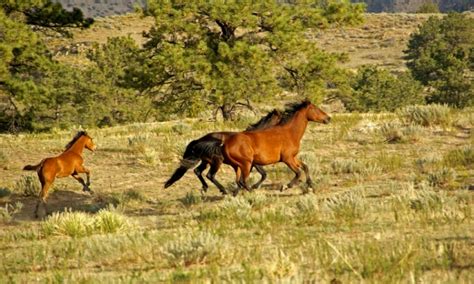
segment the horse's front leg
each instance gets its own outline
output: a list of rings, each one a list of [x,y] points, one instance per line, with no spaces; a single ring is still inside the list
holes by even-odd
[[[92,193],[92,192],[87,184],[83,179],[83,178],[78,175],[78,173],[73,173],[72,176],[75,179],[83,186],[83,191]]]
[[[283,162],[295,173],[295,176],[286,186],[282,187],[281,191],[285,190],[285,189],[293,187],[295,184],[299,183],[301,175],[300,165],[296,159],[292,158]]]

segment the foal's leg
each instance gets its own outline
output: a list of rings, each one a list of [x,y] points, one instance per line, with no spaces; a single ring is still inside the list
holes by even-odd
[[[72,177],[78,181],[83,187],[83,191],[87,191],[89,192],[91,191],[87,184],[85,183],[87,182],[84,182],[83,178],[78,175],[78,173],[74,172],[72,175]]]
[[[218,182],[215,178],[215,176],[219,169],[222,164],[222,159],[213,159],[212,164],[211,162],[211,167],[209,171],[206,176],[212,182],[217,186],[220,192],[224,195],[228,194],[227,193],[223,185]]]
[[[250,188],[254,189],[258,189],[263,182],[265,180],[267,176],[266,172],[263,168],[262,166],[258,165],[254,165],[255,169],[261,174],[261,179],[255,184]]]
[[[42,188],[39,194],[39,199],[36,206],[35,213],[35,217],[38,218],[43,218],[47,213],[46,199],[47,199],[49,187],[51,186],[54,180],[54,177],[50,178],[44,177],[42,173],[38,171],[38,175],[42,186]],[[40,206],[42,207],[43,211],[41,214],[39,214]]]
[[[203,159],[201,163],[196,169],[195,167],[194,172],[197,176],[202,184],[202,191],[207,192],[208,186],[202,175],[202,172],[207,168],[207,164],[209,164],[205,161]]]
[[[75,172],[76,174],[80,173],[84,173],[86,174],[87,182],[85,184],[87,188],[87,190],[85,188],[85,191],[90,191],[91,190],[87,187],[90,185],[90,171],[82,165],[81,165],[77,167]]]

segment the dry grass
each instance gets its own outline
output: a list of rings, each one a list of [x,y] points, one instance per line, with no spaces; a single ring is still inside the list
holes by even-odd
[[[303,141],[301,152],[317,183],[313,194],[302,186],[280,193],[277,188],[291,179],[292,173],[283,165],[267,166],[268,179],[258,192],[223,198],[213,185],[203,197],[199,192],[200,183],[191,171],[169,189],[163,190],[163,184],[177,166],[184,147],[192,139],[214,130],[244,128],[244,123],[218,124],[203,122],[196,128],[191,120],[185,123],[190,126],[183,130],[181,121],[121,126],[89,131],[100,147],[95,153],[85,152],[85,160],[92,173],[92,188],[97,194],[92,197],[80,191],[81,187],[73,178],[58,179],[49,199],[49,211],[55,214],[49,221],[34,220],[35,198],[13,190],[24,173],[20,170],[24,164],[37,162],[44,157],[60,152],[73,134],[73,130],[42,134],[0,135],[0,147],[8,165],[0,169],[2,194],[0,200],[4,225],[0,233],[0,249],[3,253],[0,281],[82,282],[87,281],[139,282],[174,281],[307,281],[311,280],[328,281],[335,279],[345,282],[364,280],[376,282],[436,281],[468,282],[473,278],[474,200],[467,188],[474,183],[472,163],[472,124],[464,123],[462,127],[450,126],[445,129],[423,127],[423,137],[415,143],[388,143],[380,138],[380,128],[397,120],[396,114],[363,115],[340,114],[328,125],[310,124]],[[218,174],[218,179],[225,185],[233,187],[234,173],[227,165]],[[155,163],[144,162],[143,149],[153,149]],[[111,203],[122,211],[119,216],[104,210]],[[456,111],[452,117],[461,117],[468,114]],[[134,226],[122,228],[124,222]]]
[[[192,120],[139,124],[89,130],[99,147],[95,153],[85,152],[85,163],[91,170],[93,196],[83,193],[80,184],[72,178],[57,179],[48,201],[51,218],[41,222],[34,218],[35,197],[24,194],[36,177],[32,172],[27,184],[22,167],[60,152],[75,133],[75,129],[39,134],[0,135],[0,252],[0,282],[126,282],[344,282],[471,282],[474,277],[474,229],[472,188],[474,184],[474,170],[472,166],[473,122],[472,110],[450,112],[444,126],[413,126],[402,121],[395,113],[375,114],[338,114],[329,125],[310,124],[302,141],[301,158],[307,163],[316,185],[313,193],[303,186],[280,193],[280,185],[288,182],[294,175],[283,165],[267,166],[268,179],[258,191],[224,199],[213,185],[205,195],[200,194],[200,183],[191,171],[169,189],[163,189],[163,184],[178,165],[184,148],[191,140],[213,131],[243,129],[257,117],[244,118],[233,123],[197,122]],[[348,52],[350,60],[345,66],[352,68],[369,63],[395,70],[403,69],[402,53],[409,35],[428,16],[424,15],[368,14],[366,24],[350,29],[332,29],[315,35],[316,44],[327,50]],[[54,51],[76,43],[105,42],[107,37],[129,34],[141,44],[141,33],[152,25],[153,19],[128,15],[99,20],[91,30],[77,31],[73,40],[49,36],[48,44]],[[234,186],[234,171],[224,165],[216,177],[230,189]],[[57,58],[76,64],[84,64],[83,53],[57,53]],[[112,205],[121,212],[106,210]]]

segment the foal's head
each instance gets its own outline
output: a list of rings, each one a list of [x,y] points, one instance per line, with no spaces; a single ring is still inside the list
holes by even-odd
[[[331,118],[331,117],[318,107],[308,101],[307,112],[307,117],[309,121],[313,121],[326,124],[330,122]]]
[[[96,148],[97,147],[95,143],[94,143],[92,138],[91,138],[86,132],[84,136],[86,140],[85,144],[85,148],[91,151],[94,151]]]
[[[84,141],[84,147],[89,150],[93,152],[96,148],[96,146],[92,138],[88,135],[86,131],[79,131],[73,138],[66,146],[66,150],[67,150],[73,146],[74,144],[80,140]]]

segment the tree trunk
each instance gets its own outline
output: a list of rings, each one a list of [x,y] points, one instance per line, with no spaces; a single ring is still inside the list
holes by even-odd
[[[223,104],[223,105],[218,108],[221,110],[221,111],[223,118],[224,121],[227,121],[232,120],[232,115],[233,107],[229,104]]]

